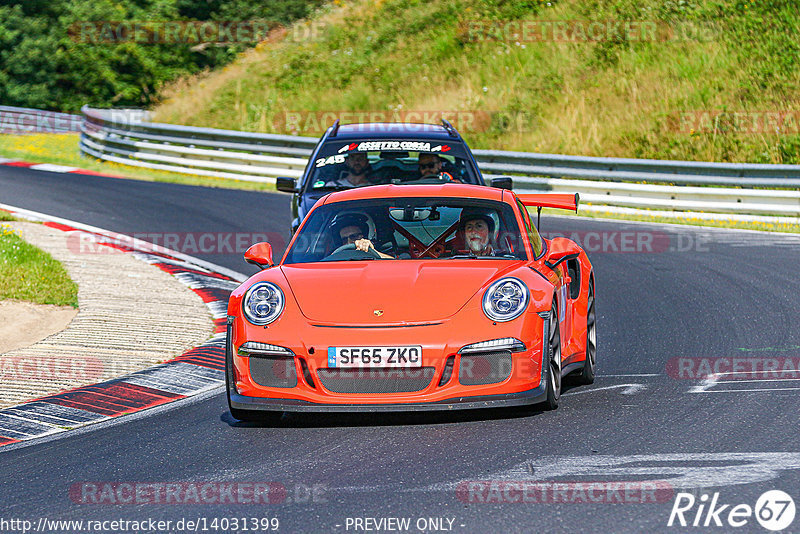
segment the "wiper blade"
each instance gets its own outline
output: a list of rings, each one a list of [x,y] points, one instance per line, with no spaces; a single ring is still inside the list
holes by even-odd
[[[380,259],[370,256],[369,257],[355,258],[336,258],[332,259],[328,258],[323,258],[317,261],[322,262],[328,262],[361,261],[370,261]]]
[[[515,259],[520,259],[516,256],[511,254],[483,255],[479,256],[474,254],[462,254],[456,255],[447,259],[496,259],[500,258]]]
[[[346,185],[338,184],[333,185],[327,185],[316,187],[312,187],[312,191],[335,190],[337,191],[342,190],[346,190],[354,188]]]

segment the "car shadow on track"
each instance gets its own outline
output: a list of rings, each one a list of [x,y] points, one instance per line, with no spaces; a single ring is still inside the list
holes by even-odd
[[[528,406],[459,410],[408,412],[377,412],[371,413],[359,412],[349,413],[345,412],[313,413],[298,412],[270,415],[257,422],[246,422],[237,420],[227,410],[219,416],[221,421],[235,428],[261,427],[270,428],[311,428],[404,426],[419,425],[434,425],[499,420],[521,419],[543,415],[549,413],[542,404]],[[562,387],[563,394],[581,385],[565,377]]]
[[[291,413],[285,412],[279,416],[266,418],[257,422],[245,422],[237,420],[227,410],[220,416],[220,420],[233,427],[318,428],[349,427],[370,427],[430,425],[524,418],[546,413],[542,406],[459,410],[428,412],[383,412],[367,413],[359,412],[351,413],[343,412],[321,413]]]

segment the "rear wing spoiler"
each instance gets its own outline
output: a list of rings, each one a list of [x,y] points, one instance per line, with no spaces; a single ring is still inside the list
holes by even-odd
[[[517,194],[516,196],[525,207],[535,207],[540,210],[545,207],[550,208],[566,209],[577,212],[579,201],[579,194],[544,193],[546,194]]]
[[[577,212],[579,201],[579,194],[547,193],[542,194],[518,194],[516,195],[519,200],[525,207],[537,207],[537,229],[540,229],[541,212],[543,207],[565,209]]]

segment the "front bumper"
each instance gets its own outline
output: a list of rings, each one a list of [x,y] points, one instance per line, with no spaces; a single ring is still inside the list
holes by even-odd
[[[368,394],[364,393],[337,393],[324,387],[317,372],[323,370],[323,366],[311,365],[312,381],[316,387],[309,387],[308,380],[301,377],[303,370],[300,362],[313,363],[305,346],[290,346],[296,356],[292,368],[297,378],[282,387],[263,387],[255,383],[250,373],[250,361],[236,352],[243,339],[253,339],[254,328],[247,332],[233,317],[229,317],[226,351],[226,377],[228,384],[230,406],[235,409],[248,410],[306,412],[386,412],[479,409],[537,404],[546,400],[546,374],[548,366],[542,364],[541,339],[523,353],[515,354],[513,368],[507,379],[482,385],[461,384],[458,377],[461,361],[456,351],[458,347],[465,345],[471,337],[458,327],[446,333],[444,338],[453,340],[457,336],[465,336],[451,345],[439,347],[426,363],[425,369],[434,369],[433,380],[422,389],[407,393]],[[455,357],[455,367],[451,367],[452,378],[437,386],[447,359]],[[530,314],[529,331],[541,332],[545,324],[537,314]],[[433,344],[420,331],[411,336],[422,341],[423,348]],[[351,335],[337,329],[326,334],[326,339],[336,336]],[[307,339],[314,333],[312,329],[298,336]],[[503,337],[510,332],[498,332],[497,337]],[[435,339],[441,332],[434,332],[430,336]],[[366,330],[358,335],[367,335]]]
[[[299,400],[275,398],[247,397],[231,391],[230,396],[230,404],[232,408],[248,410],[302,412],[384,412],[454,410],[490,408],[531,405],[546,401],[546,384],[543,380],[538,387],[531,390],[517,393],[497,395],[463,397],[428,403],[417,403],[413,402],[393,404],[327,404],[315,403]]]

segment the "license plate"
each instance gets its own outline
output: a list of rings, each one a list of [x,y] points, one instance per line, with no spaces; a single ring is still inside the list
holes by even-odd
[[[413,368],[422,366],[422,346],[398,346],[388,347],[328,347],[328,368]]]

